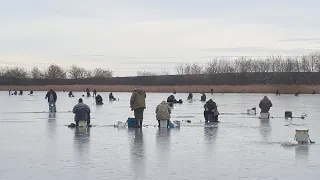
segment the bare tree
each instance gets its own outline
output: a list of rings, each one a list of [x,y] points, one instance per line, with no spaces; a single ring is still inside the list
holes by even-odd
[[[157,74],[153,72],[143,71],[137,71],[137,76],[157,76]]]
[[[87,78],[86,74],[87,70],[85,68],[79,67],[75,65],[72,65],[70,69],[68,71],[71,79],[82,79]]]
[[[100,79],[113,77],[113,71],[112,71],[108,69],[97,68],[93,70],[92,75],[93,78],[98,78]]]
[[[218,60],[217,58],[215,59],[211,60],[213,61],[208,62],[206,66],[205,65],[205,70],[204,70],[206,74],[214,74],[218,73]]]
[[[19,79],[24,79],[28,78],[28,74],[26,70],[23,68],[15,67],[11,68],[7,67],[3,70],[3,76],[7,77],[11,77]]]
[[[179,75],[184,75],[185,73],[184,64],[181,63],[176,65],[175,64],[174,69],[176,74]]]
[[[301,70],[304,72],[310,72],[311,70],[310,63],[310,59],[309,61],[308,56],[305,56],[305,55],[301,57]]]
[[[197,64],[198,63],[193,63],[195,64],[192,64],[191,69],[191,74],[202,74],[203,72],[203,67]]]
[[[48,68],[46,72],[45,73],[45,77],[49,79],[65,79],[67,74],[66,71],[59,66],[55,64],[51,64]]]
[[[38,67],[33,67],[31,71],[30,70],[30,74],[31,78],[36,79],[40,79],[44,78],[44,76],[43,72],[40,71]]]
[[[170,75],[170,74],[167,70],[163,69],[162,69],[160,73],[160,75],[166,76],[164,75]]]

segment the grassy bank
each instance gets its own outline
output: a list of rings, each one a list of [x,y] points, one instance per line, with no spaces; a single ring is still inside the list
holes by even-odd
[[[292,94],[299,90],[303,94],[310,94],[314,91],[318,94],[320,91],[320,85],[314,85],[316,86],[308,85],[245,85],[247,86],[241,85],[236,86],[224,85],[218,85],[214,86],[204,85],[199,85],[195,86],[139,86],[148,92],[173,92],[174,90],[179,93],[198,92],[204,92],[209,93],[213,89],[215,93],[275,93],[277,89],[282,94]],[[37,91],[46,91],[51,88],[57,91],[80,91],[84,92],[87,87],[91,90],[95,89],[99,92],[130,92],[137,86],[125,85],[90,85],[53,85],[51,86],[0,86],[0,91],[6,91],[11,88],[11,90],[22,90],[26,91],[30,90]]]

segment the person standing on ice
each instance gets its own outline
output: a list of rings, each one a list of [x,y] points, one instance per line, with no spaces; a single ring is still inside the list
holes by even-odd
[[[56,112],[56,106],[57,96],[55,92],[51,89],[49,90],[51,91],[48,91],[45,97],[45,99],[48,99],[49,107],[49,111],[52,112]]]
[[[146,103],[145,101],[146,97],[146,93],[142,89],[136,88],[133,92],[130,99],[130,104],[131,110],[135,111],[134,112],[134,115],[137,122],[138,122],[138,125],[141,129],[143,121],[143,116],[144,110],[146,107]]]
[[[272,107],[272,103],[268,98],[267,96],[263,96],[265,97],[260,101],[259,106],[261,109],[261,113],[269,113],[270,108]]]

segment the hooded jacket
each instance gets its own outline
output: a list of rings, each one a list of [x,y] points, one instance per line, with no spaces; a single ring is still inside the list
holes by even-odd
[[[170,120],[171,116],[170,117],[171,111],[169,104],[166,102],[164,101],[160,103],[156,108],[156,116],[157,120]]]
[[[55,92],[53,91],[48,91],[45,97],[47,100],[48,98],[48,102],[50,102],[50,96],[52,93],[53,99],[53,101],[56,102],[57,100],[57,96]]]
[[[271,102],[268,98],[267,96],[263,96],[265,97],[260,101],[259,106],[261,108],[261,112],[266,113],[268,113],[271,107],[272,107],[272,103]]]
[[[214,117],[215,116],[219,115],[219,112],[218,112],[216,103],[211,99],[209,101],[208,100],[204,106],[205,110],[205,111],[209,111],[214,113]]]
[[[134,91],[133,92],[131,96],[130,103],[130,105],[131,109],[135,110],[141,108],[145,109],[146,107],[145,98],[146,100],[146,95],[145,91],[141,90],[142,89],[138,89]]]
[[[167,99],[167,102],[171,102],[175,103],[176,101],[175,96],[174,95],[170,95]]]
[[[73,112],[75,115],[75,121],[85,120],[86,121],[90,120],[90,107],[83,103],[78,103],[78,104],[74,106],[73,111]]]

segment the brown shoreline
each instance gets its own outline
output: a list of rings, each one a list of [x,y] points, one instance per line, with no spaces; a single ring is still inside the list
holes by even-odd
[[[165,92],[172,93],[175,89],[177,93],[187,93],[191,92],[198,93],[204,92],[209,93],[213,89],[215,93],[275,93],[277,89],[282,94],[293,94],[298,91],[303,94],[310,94],[314,91],[316,93],[320,92],[320,85],[237,85],[233,86],[229,85],[189,85],[191,86],[185,85],[187,86],[138,86],[149,92]],[[2,85],[0,88],[1,91],[16,90],[22,90],[26,91],[30,90],[37,91],[46,91],[51,88],[57,91],[79,91],[84,92],[87,87],[91,90],[95,89],[99,92],[130,92],[137,86],[129,85],[61,85],[39,86],[40,85],[32,86],[6,86]]]

